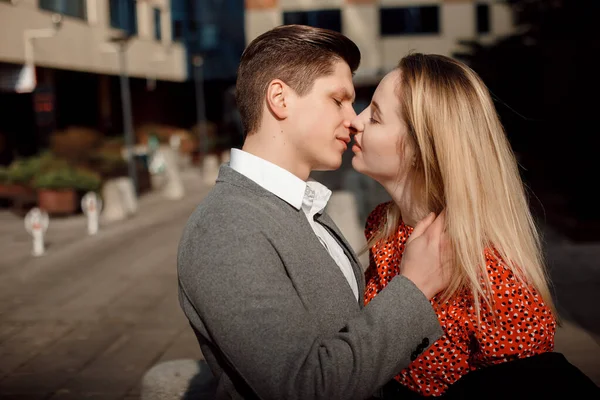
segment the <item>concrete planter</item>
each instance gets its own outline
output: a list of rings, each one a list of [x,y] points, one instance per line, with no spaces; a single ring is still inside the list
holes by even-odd
[[[0,184],[0,197],[10,198],[35,195],[35,191],[27,186],[14,184]]]
[[[38,189],[37,195],[38,197],[38,206],[50,214],[72,214],[76,212],[78,204],[77,203],[77,192],[73,189],[53,190],[47,189]]]

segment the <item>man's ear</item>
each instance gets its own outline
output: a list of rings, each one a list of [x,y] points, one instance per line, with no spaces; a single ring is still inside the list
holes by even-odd
[[[287,118],[289,111],[288,107],[287,109],[286,97],[289,93],[289,87],[282,81],[278,79],[273,79],[268,85],[267,89],[266,98],[268,106],[273,115],[280,120]]]

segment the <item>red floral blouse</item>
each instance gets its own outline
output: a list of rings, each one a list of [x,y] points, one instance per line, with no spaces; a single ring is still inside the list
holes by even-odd
[[[494,297],[495,317],[490,311],[486,303],[481,301],[481,325],[479,325],[473,304],[473,297],[470,291],[465,290],[443,304],[435,296],[431,301],[445,334],[428,349],[422,353],[406,368],[395,379],[408,388],[425,396],[441,396],[450,385],[472,370],[518,358],[522,358],[553,350],[556,321],[551,311],[533,288],[527,289],[514,276],[494,251],[486,251],[485,258]],[[369,302],[398,274],[405,243],[414,228],[401,223],[394,238],[377,242],[370,250],[370,265],[366,272],[365,305]],[[386,209],[390,203],[382,203],[367,218],[365,233],[368,241],[377,230],[382,219],[386,218]]]

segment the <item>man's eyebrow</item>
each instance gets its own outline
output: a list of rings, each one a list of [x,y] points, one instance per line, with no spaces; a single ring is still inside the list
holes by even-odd
[[[353,103],[354,103],[355,97],[355,93],[352,93],[352,94],[346,89],[348,88],[339,88],[335,90],[334,93],[337,94],[341,95],[343,99],[345,99],[349,100]]]

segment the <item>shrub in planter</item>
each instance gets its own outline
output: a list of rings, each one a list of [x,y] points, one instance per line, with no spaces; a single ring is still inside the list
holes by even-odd
[[[62,158],[75,162],[85,161],[91,154],[101,143],[102,136],[100,132],[90,128],[73,126],[61,131],[54,132],[51,137],[51,148],[53,153]]]
[[[101,181],[100,175],[84,169],[67,166],[65,167],[48,170],[37,175],[33,182],[33,186],[38,190],[38,206],[49,213],[58,214],[70,214],[75,212],[78,207],[78,192],[96,191],[100,189]]]
[[[119,177],[126,176],[128,175],[128,166],[126,160],[124,160],[120,152],[106,151],[101,151],[93,154],[90,160],[91,168],[101,176],[103,180]]]
[[[10,176],[8,170],[8,168],[3,166],[0,166],[0,185],[5,185],[10,183]]]
[[[65,160],[58,159],[49,152],[44,152],[37,156],[17,159],[10,164],[7,170],[8,178],[7,180],[11,183],[17,185],[30,186],[35,176],[42,171],[52,168],[58,168],[68,165]]]
[[[26,159],[18,159],[11,163],[7,170],[7,180],[14,184],[19,185],[29,185],[31,181],[39,169],[39,163],[37,159],[33,158],[28,158]]]
[[[0,198],[13,198],[31,193],[31,189],[26,186],[21,184],[17,184],[13,183],[9,169],[0,165]]]

